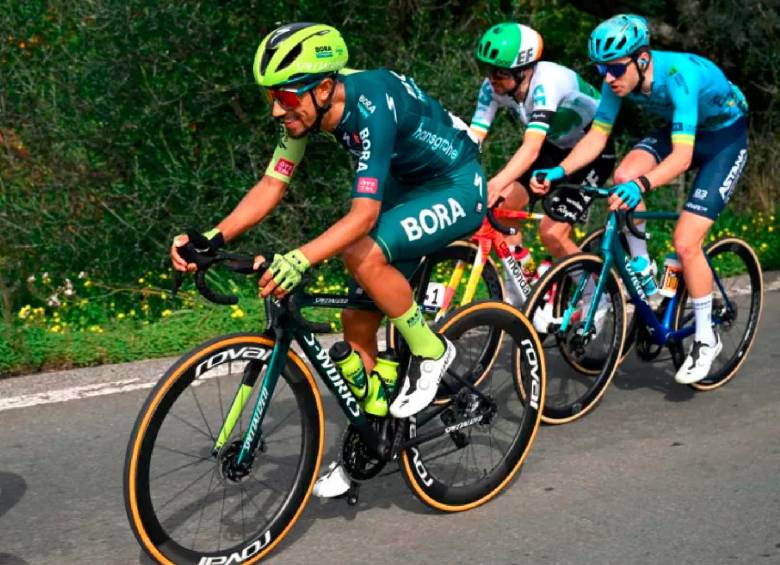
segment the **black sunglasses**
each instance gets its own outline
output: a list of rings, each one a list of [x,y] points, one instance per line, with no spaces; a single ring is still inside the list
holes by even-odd
[[[615,78],[619,78],[623,76],[626,72],[629,65],[631,61],[622,63],[596,64],[596,68],[601,76],[606,76],[607,72],[608,73]]]

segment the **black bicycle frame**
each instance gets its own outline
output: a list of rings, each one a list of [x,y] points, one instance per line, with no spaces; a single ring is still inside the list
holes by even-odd
[[[342,410],[365,444],[379,453],[381,449],[381,438],[368,420],[357,399],[347,385],[336,366],[311,329],[315,327],[322,331],[330,331],[329,325],[313,324],[302,319],[297,310],[307,307],[337,308],[364,307],[371,303],[369,299],[352,300],[342,295],[313,295],[301,293],[282,303],[266,300],[266,313],[268,324],[265,334],[275,342],[257,397],[248,429],[244,436],[241,450],[236,461],[237,465],[250,465],[261,441],[262,423],[276,387],[293,340],[300,346],[304,354],[338,402]],[[233,405],[247,400],[240,400],[242,393],[240,388]],[[227,437],[231,431],[223,429],[219,437]],[[231,408],[230,414],[240,411],[244,404],[240,404],[237,409]]]

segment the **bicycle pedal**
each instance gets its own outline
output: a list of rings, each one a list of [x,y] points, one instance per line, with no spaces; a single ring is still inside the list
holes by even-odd
[[[357,505],[359,501],[360,482],[351,481],[350,487],[346,494],[346,498],[348,505],[353,506]]]

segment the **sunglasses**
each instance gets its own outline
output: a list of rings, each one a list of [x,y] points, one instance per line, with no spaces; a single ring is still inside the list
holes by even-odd
[[[272,106],[274,102],[278,102],[284,110],[292,110],[298,107],[302,102],[301,95],[317,86],[319,81],[297,88],[281,89],[263,89],[267,99]]]
[[[625,74],[631,61],[623,63],[596,64],[596,68],[601,76],[606,76],[607,72],[613,77],[617,79],[621,77]]]
[[[514,76],[511,70],[506,68],[498,67],[485,63],[481,63],[479,66],[481,71],[483,75],[494,79],[501,80],[511,78],[515,77]]]

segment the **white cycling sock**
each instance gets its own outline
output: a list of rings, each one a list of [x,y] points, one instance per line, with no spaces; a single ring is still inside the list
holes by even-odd
[[[714,346],[716,342],[715,334],[712,328],[711,312],[712,308],[712,293],[703,297],[690,299],[693,305],[695,317],[695,340],[703,343],[709,346]]]
[[[647,258],[649,264],[649,254],[647,248],[647,240],[638,238],[627,228],[624,231],[631,256],[635,258],[640,256]],[[646,222],[643,221],[635,224],[638,230],[643,233],[645,232]]]

